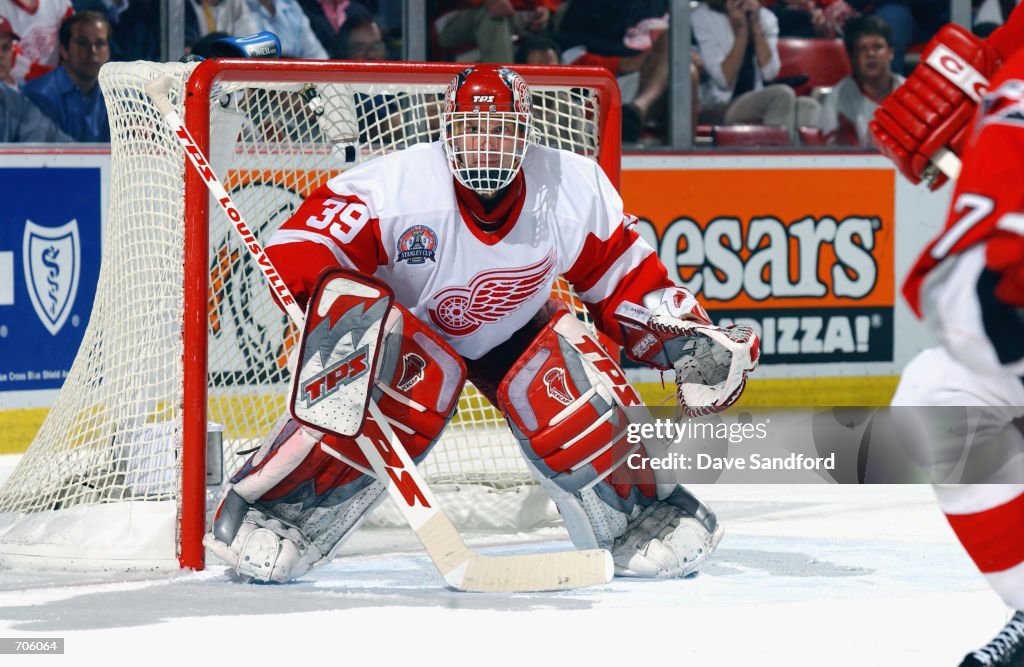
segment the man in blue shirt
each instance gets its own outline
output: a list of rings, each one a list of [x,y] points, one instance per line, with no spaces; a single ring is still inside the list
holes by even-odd
[[[98,81],[99,68],[110,59],[110,26],[106,18],[98,12],[84,11],[66,18],[60,26],[59,34],[61,66],[51,72],[25,84],[24,93],[40,110],[76,141],[85,142],[110,142],[110,132],[106,109]]]

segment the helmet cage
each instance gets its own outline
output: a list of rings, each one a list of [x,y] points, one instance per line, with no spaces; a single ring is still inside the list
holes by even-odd
[[[489,195],[508,186],[515,178],[519,171],[528,146],[533,136],[532,106],[528,87],[519,75],[505,67],[495,70],[466,70],[456,77],[448,89],[441,127],[441,139],[453,176],[462,185],[482,195]]]
[[[489,195],[508,186],[514,179],[520,168],[531,138],[532,124],[528,115],[509,112],[471,112],[446,113],[442,128],[442,139],[451,170],[456,180],[466,187],[480,194]]]

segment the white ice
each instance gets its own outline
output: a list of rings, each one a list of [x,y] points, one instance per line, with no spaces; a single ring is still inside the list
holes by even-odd
[[[289,585],[258,586],[234,582],[218,564],[202,572],[173,575],[44,575],[0,570],[0,637],[31,638],[64,637],[64,656],[0,657],[0,664],[157,665],[300,667],[305,664],[341,666],[442,665],[621,665],[640,667],[803,665],[813,666],[956,665],[964,653],[987,642],[1005,622],[1006,610],[954,539],[927,486],[775,485],[709,485],[693,488],[717,510],[727,533],[712,561],[700,575],[683,580],[645,581],[618,579],[605,586],[560,593],[506,595],[457,593],[448,589],[406,531],[364,531],[330,564]],[[546,540],[486,537],[477,542],[488,554],[570,548],[562,532],[547,531]],[[10,472],[10,457],[0,457],[0,480]]]

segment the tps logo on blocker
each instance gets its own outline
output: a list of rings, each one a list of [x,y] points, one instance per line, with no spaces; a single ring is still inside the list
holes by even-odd
[[[23,262],[26,286],[34,309],[41,322],[52,335],[57,335],[65,323],[73,306],[78,289],[81,266],[81,243],[77,220],[73,219],[62,226],[53,228],[41,226],[26,219],[23,241]]]

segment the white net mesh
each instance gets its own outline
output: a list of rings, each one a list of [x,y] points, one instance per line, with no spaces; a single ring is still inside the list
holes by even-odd
[[[182,341],[185,286],[208,279],[207,420],[223,426],[224,465],[229,473],[243,461],[237,454],[256,446],[284,410],[287,387],[286,357],[294,341],[294,329],[270,298],[267,287],[220,211],[211,206],[207,262],[197,268],[186,266],[186,198],[208,196],[205,191],[185,191],[185,159],[176,138],[145,93],[144,84],[163,75],[174,77],[169,100],[183,114],[183,91],[194,64],[113,63],[104,67],[100,78],[111,120],[113,174],[101,272],[94,309],[80,351],[61,393],[26,455],[0,492],[0,556],[38,554],[41,536],[70,531],[71,537],[46,537],[48,558],[82,560],[75,538],[89,531],[86,507],[120,506],[124,522],[160,506],[172,525],[180,514],[184,368],[202,361]],[[210,160],[256,236],[264,241],[324,179],[362,161],[437,137],[440,100],[450,75],[422,78],[403,72],[366,76],[321,68],[304,79],[282,65],[279,79],[264,69],[250,81],[214,82],[209,101]],[[456,419],[422,469],[434,484],[485,483],[499,488],[531,481],[503,419],[474,389],[466,388]],[[585,87],[548,87],[534,83],[536,140],[597,159],[600,149],[600,91]],[[141,547],[138,528],[123,531],[127,537],[104,536],[111,546],[103,560],[175,561],[181,537],[166,527],[155,548]]]

